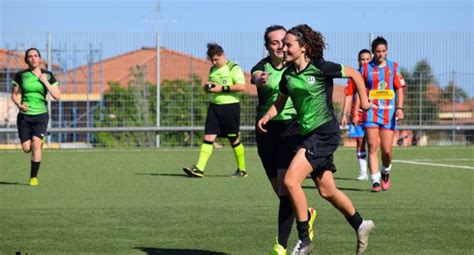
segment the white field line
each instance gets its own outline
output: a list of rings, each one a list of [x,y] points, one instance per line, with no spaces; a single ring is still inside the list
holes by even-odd
[[[415,161],[399,160],[393,160],[393,162],[410,164],[421,165],[425,165],[439,167],[456,168],[469,169],[473,169],[474,171],[474,167],[470,166],[456,165],[444,164],[432,163]]]

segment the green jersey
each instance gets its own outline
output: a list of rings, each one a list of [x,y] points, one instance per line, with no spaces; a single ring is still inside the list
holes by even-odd
[[[210,70],[208,79],[211,82],[224,86],[231,86],[235,84],[245,84],[245,79],[244,74],[240,67],[235,63],[229,60],[224,66],[220,67],[213,66]],[[210,99],[211,103],[220,105],[225,104],[239,103],[239,92],[225,92],[223,93],[210,93]]]
[[[40,80],[31,70],[27,69],[16,73],[13,81],[13,85],[20,87],[22,96],[21,103],[28,105],[28,111],[26,112],[21,111],[21,113],[29,115],[36,115],[48,112],[47,105],[46,97],[47,93],[47,89]],[[41,69],[41,73],[45,73],[49,82],[52,86],[57,86],[58,84],[53,74],[46,70]]]
[[[311,60],[305,69],[298,73],[291,64],[283,73],[279,86],[282,94],[290,96],[293,101],[297,114],[299,124],[303,135],[307,134],[336,117],[336,115],[332,104],[333,78],[340,78],[345,76],[344,71],[344,66],[342,65],[322,60]]]
[[[279,83],[281,79],[283,72],[286,68],[286,66],[279,69],[274,67],[271,63],[270,57],[266,57],[268,58],[263,59],[252,68],[251,71],[252,75],[256,72],[265,72],[268,74],[267,85],[259,86],[257,87],[258,97],[257,115],[256,117],[258,121],[268,110],[273,104],[276,100],[279,94]],[[276,116],[271,120],[286,120],[293,119],[296,115],[296,110],[294,109],[292,100],[289,98],[286,103],[282,111]],[[252,84],[256,84],[256,82],[252,80]]]

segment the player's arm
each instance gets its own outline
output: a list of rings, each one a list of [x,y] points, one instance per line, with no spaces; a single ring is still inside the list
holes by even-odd
[[[259,70],[258,70],[252,73],[252,82],[258,87],[267,85],[268,79],[268,75],[266,72]]]
[[[404,118],[404,108],[403,110],[404,102],[404,88],[406,85],[405,81],[401,73],[400,68],[396,64],[394,79],[394,84],[396,96],[396,107],[395,114],[397,119],[399,120],[403,120]]]
[[[61,94],[59,89],[57,85],[58,83],[52,74],[50,74],[50,78],[48,81],[48,76],[46,73],[42,73],[39,78],[50,94],[55,100],[59,100]]]
[[[260,120],[258,121],[257,126],[257,131],[258,131],[262,133],[268,132],[267,131],[264,127],[269,121],[280,113],[283,109],[285,105],[288,98],[288,97],[289,96],[280,94],[277,99],[274,103]]]
[[[396,89],[396,116],[398,120],[403,120],[404,118],[404,111],[403,107],[404,103],[404,88],[402,87]]]
[[[14,103],[20,110],[24,112],[28,111],[28,107],[26,104],[22,104],[22,97],[21,90],[20,86],[15,86],[15,84],[12,88],[11,98]]]
[[[360,107],[358,107],[357,103],[355,109],[359,109],[360,108],[364,110],[368,110],[370,107],[370,102],[368,99],[365,88],[365,83],[359,71],[349,67],[345,67],[345,69],[344,69],[346,77],[348,77],[352,79],[354,83],[358,93],[360,100]],[[356,102],[358,101],[357,99]]]

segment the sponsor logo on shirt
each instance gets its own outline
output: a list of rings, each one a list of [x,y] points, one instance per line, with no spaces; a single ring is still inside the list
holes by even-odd
[[[315,77],[314,76],[310,76],[307,78],[307,82],[310,84],[314,84],[316,81]]]

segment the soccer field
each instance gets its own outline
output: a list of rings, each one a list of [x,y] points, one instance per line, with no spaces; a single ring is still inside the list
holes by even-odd
[[[40,183],[38,187],[28,187],[29,167],[29,156],[19,151],[0,151],[0,254],[12,254],[16,252],[35,254],[95,253],[100,254],[198,254],[267,254],[275,243],[278,202],[266,178],[255,148],[247,148],[246,155],[249,178],[230,178],[236,167],[232,150],[216,149],[209,161],[205,178],[187,178],[180,168],[195,163],[198,155],[198,149],[83,150],[46,150],[39,175]],[[340,148],[336,154],[336,183],[352,200],[365,219],[373,219],[377,230],[370,236],[367,254],[474,254],[474,147],[438,147],[414,148],[395,149],[392,173],[392,188],[389,192],[369,193],[370,183],[354,180],[358,170],[353,148]],[[315,207],[318,212],[315,228],[315,254],[354,254],[356,242],[354,232],[341,214],[318,195],[311,181],[307,179],[304,184],[310,206]],[[296,240],[295,226],[288,245],[291,250]]]

